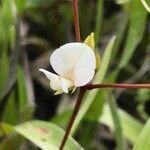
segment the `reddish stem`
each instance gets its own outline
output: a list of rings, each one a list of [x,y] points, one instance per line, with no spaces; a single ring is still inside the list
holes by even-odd
[[[88,90],[90,90],[98,88],[150,88],[150,84],[89,84],[85,86]]]
[[[76,104],[73,111],[72,115],[67,126],[67,128],[64,136],[60,146],[59,150],[63,150],[63,149],[65,145],[71,130],[73,124],[75,120],[77,114],[79,110],[85,91],[85,89],[86,88],[82,87],[81,86],[78,98],[76,102]],[[76,0],[72,0],[73,10],[74,22],[75,32],[75,36],[76,42],[81,42],[80,31],[79,20],[78,5],[78,1]]]
[[[76,102],[72,115],[67,126],[66,132],[65,133],[65,137],[64,135],[63,139],[61,143],[61,145],[59,149],[59,150],[63,150],[63,149],[65,145],[71,130],[73,124],[77,114],[81,105],[82,100],[85,92],[85,88],[83,86],[81,89],[80,87],[79,95]]]
[[[74,0],[72,1],[73,9],[74,23],[75,30],[75,34],[76,42],[80,42],[81,40],[80,36],[80,32],[79,19],[78,7],[78,3],[77,0]]]

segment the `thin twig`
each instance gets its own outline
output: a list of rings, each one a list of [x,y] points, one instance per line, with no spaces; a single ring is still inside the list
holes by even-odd
[[[150,88],[150,84],[89,84],[85,86],[88,90],[92,90],[98,88],[98,89],[103,88]]]
[[[60,147],[59,150],[63,150],[64,147],[69,135],[73,124],[77,114],[81,105],[82,100],[85,92],[85,88],[83,86],[81,89],[80,87],[79,95],[76,102],[73,112],[68,124],[65,135],[63,139]]]
[[[77,0],[74,0],[72,1],[73,9],[74,23],[75,30],[75,34],[76,42],[80,42],[81,40],[80,36],[80,32],[79,19],[78,7],[78,3]]]

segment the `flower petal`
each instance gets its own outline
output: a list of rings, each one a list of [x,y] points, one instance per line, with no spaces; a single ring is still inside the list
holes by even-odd
[[[68,88],[72,87],[73,86],[73,82],[69,80],[59,76],[44,69],[39,69],[39,71],[43,72],[47,77],[50,81],[50,87],[54,90],[58,91],[60,92],[56,92],[57,94],[61,92],[60,91],[62,91],[66,93],[68,93]]]
[[[93,78],[96,66],[96,64],[95,55],[93,51],[90,47],[83,43],[68,43],[55,50],[51,56],[50,59],[51,64],[56,73],[63,77],[67,78],[71,80],[75,83],[76,86],[81,86],[86,84],[91,81],[92,77]]]
[[[59,76],[44,69],[39,69],[39,71],[43,72],[49,80],[52,80],[59,79]]]
[[[76,65],[74,73],[75,78],[74,80],[75,86],[82,86],[86,84],[91,81],[95,73],[96,64],[96,60],[94,52],[92,50],[87,52],[86,49],[82,55],[81,60],[80,58]]]
[[[69,84],[71,83],[67,82],[69,81],[63,78],[62,79],[62,88],[65,93],[68,93]]]

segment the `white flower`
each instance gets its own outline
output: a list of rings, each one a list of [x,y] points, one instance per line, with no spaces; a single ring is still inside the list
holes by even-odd
[[[54,70],[58,75],[55,74],[43,69],[38,69],[41,71],[45,74],[50,81],[50,86],[53,90],[57,91],[56,94],[59,94],[63,92],[68,93],[68,90],[70,90],[70,88],[74,88],[86,85],[88,83],[91,81],[95,73],[96,64],[96,60],[94,52],[89,46],[83,43],[79,43],[75,42],[77,43],[70,43],[66,44],[55,50],[52,54],[50,58],[50,62]]]

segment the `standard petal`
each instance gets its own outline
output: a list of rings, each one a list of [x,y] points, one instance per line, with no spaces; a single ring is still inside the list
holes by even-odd
[[[82,54],[81,58],[78,61],[75,67],[74,74],[74,80],[75,86],[81,86],[85,85],[91,81],[94,76],[96,67],[96,60],[94,52],[92,50],[86,49]]]
[[[51,64],[56,73],[62,76],[71,80],[76,84],[74,85],[80,86],[84,85],[90,81],[93,78],[96,65],[95,55],[93,51],[90,47],[83,43],[68,43],[55,50],[51,56],[50,59]]]

